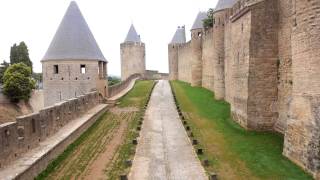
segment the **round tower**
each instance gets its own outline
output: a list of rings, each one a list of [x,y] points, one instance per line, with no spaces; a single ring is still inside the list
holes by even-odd
[[[228,18],[228,13],[227,9],[231,8],[237,0],[219,0],[219,1],[216,6],[213,16],[214,17],[213,22],[213,42],[214,46],[213,51],[213,62],[214,70],[213,68],[214,76],[214,88],[215,98],[219,100],[224,99],[225,97],[225,74],[224,70],[225,60],[225,24],[227,20],[226,18]]]
[[[191,45],[192,53],[191,72],[191,85],[194,86],[201,86],[202,80],[202,36],[204,32],[203,24],[203,20],[208,17],[206,12],[199,12],[197,16],[191,29]]]
[[[72,1],[69,6],[57,31],[45,55],[41,61],[42,64],[44,95],[44,105],[49,106],[61,101],[76,97],[82,95],[91,91],[98,90],[103,97],[107,97],[107,82],[106,78],[107,74],[107,62],[101,51],[77,5],[76,2]]]
[[[144,77],[146,68],[145,61],[145,45],[141,40],[134,27],[133,24],[132,24],[126,37],[125,41],[120,45],[121,53],[121,77],[122,81],[123,81],[130,77],[131,75],[136,74],[140,74]]]
[[[168,49],[169,71],[169,79],[172,80],[177,80],[178,78],[178,63],[179,49],[180,45],[186,43],[185,26],[181,26],[183,27],[178,27],[171,41],[168,45]]]

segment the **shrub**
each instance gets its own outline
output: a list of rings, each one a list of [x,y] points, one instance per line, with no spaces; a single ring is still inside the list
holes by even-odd
[[[210,8],[207,13],[207,18],[203,20],[203,25],[205,29],[212,28],[214,23],[214,17],[213,19],[214,9]]]
[[[17,102],[20,100],[28,100],[32,91],[35,87],[35,83],[33,79],[31,77],[32,73],[31,72],[31,68],[26,65],[23,63],[18,63],[8,67],[4,74],[3,79],[4,84],[3,89],[4,94],[13,102]]]

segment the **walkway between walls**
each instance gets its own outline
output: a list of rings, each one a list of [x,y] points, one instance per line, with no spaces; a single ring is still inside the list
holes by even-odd
[[[192,145],[182,124],[175,106],[170,86],[168,81],[161,80],[156,86],[152,94],[146,113],[136,153],[131,170],[129,175],[129,179],[134,180],[147,180],[151,179],[168,180],[203,180],[208,179],[205,174],[205,172],[193,149]]]

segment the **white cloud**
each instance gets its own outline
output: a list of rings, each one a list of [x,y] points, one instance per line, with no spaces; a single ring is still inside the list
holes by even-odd
[[[133,22],[142,39],[146,44],[146,59],[147,69],[158,70],[162,72],[168,72],[168,63],[167,44],[171,39],[177,27],[181,25],[186,25],[186,29],[189,30],[199,10],[206,10],[215,6],[218,0],[163,0],[159,1],[145,0],[119,0],[115,1],[93,0],[76,0],[79,6],[104,55],[109,60],[108,69],[109,74],[120,75],[120,43],[123,42],[131,23]],[[62,0],[0,0],[0,61],[5,60],[9,61],[10,48],[13,44],[21,41],[25,41],[29,48],[30,56],[34,64],[34,70],[41,73],[41,65],[40,61],[45,53],[68,6],[70,1]],[[190,39],[190,33],[187,33],[187,39]]]

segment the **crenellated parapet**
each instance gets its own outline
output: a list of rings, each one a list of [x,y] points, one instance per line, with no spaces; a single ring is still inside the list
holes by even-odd
[[[70,99],[53,105],[45,108],[36,113],[31,114],[23,116],[17,117],[16,122],[11,122],[0,125],[0,169],[4,168],[8,164],[21,157],[26,152],[31,150],[36,147],[47,138],[53,135],[69,122],[74,119],[79,117],[85,113],[90,109],[100,103],[101,97],[98,92],[90,92],[76,98]]]

